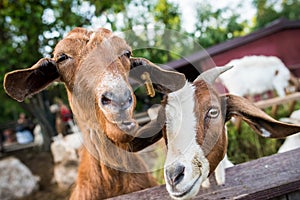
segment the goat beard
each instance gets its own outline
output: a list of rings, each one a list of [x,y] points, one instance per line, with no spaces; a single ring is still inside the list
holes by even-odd
[[[113,142],[118,143],[126,143],[131,142],[134,138],[133,136],[126,133],[122,130],[121,130],[117,124],[113,123],[107,122],[105,126],[106,128],[105,134],[106,134],[108,138],[112,140]]]
[[[117,123],[111,122],[107,119],[101,111],[97,111],[97,115],[98,121],[103,129],[104,134],[113,142],[119,144],[119,143],[123,144],[131,142],[134,138],[134,134],[136,131],[138,127],[138,126],[133,130],[128,133],[125,132],[127,131],[122,130]]]

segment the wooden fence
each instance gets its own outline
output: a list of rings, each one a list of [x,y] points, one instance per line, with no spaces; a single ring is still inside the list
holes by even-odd
[[[300,92],[296,92],[283,97],[277,97],[265,100],[262,100],[255,103],[256,106],[262,109],[264,109],[268,107],[272,107],[272,115],[275,116],[277,116],[276,115],[278,108],[279,105],[284,104],[290,103],[289,113],[293,112],[296,102],[300,100]]]
[[[220,199],[225,200],[229,199],[250,200],[264,200],[268,199],[279,200],[300,200],[300,148],[287,152],[273,155],[233,166],[233,167],[226,169],[226,185],[218,186],[214,183],[212,183],[211,187],[207,189],[201,189],[195,199],[208,200],[216,200]],[[152,200],[171,199],[168,194],[165,188],[165,185],[161,185],[156,187],[116,197],[110,199],[119,200]]]

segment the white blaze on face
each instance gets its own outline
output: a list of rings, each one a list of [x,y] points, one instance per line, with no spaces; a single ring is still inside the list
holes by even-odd
[[[197,119],[194,112],[194,95],[195,89],[193,85],[187,82],[185,86],[181,89],[168,95],[168,102],[166,106],[166,128],[168,143],[168,147],[167,156],[164,168],[166,186],[169,193],[173,198],[180,199],[189,198],[197,194],[201,184],[207,177],[209,172],[209,165],[208,161],[205,157],[201,148],[196,139],[196,134]],[[173,170],[180,165],[184,167],[183,178],[178,184],[172,185],[167,181],[167,171]]]

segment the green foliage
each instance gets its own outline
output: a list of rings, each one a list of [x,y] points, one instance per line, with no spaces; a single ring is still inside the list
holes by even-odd
[[[265,138],[257,134],[243,121],[241,125],[240,131],[238,131],[236,126],[231,122],[227,122],[228,138],[228,156],[231,161],[236,164],[259,158],[260,157],[271,155],[276,153],[283,142],[283,139],[275,139]],[[285,104],[278,107],[277,115],[273,118],[279,119],[283,117],[288,117],[290,113],[289,112],[289,104]],[[300,109],[300,102],[297,102],[295,106],[295,110]],[[271,107],[264,110],[269,115],[271,115]]]
[[[246,28],[246,21],[239,22],[238,19],[241,17],[236,13],[233,8],[229,8],[227,7],[223,9],[218,9],[214,11],[212,5],[206,2],[202,2],[201,5],[199,2],[197,9],[197,15],[198,23],[196,23],[195,31],[192,36],[197,38],[200,44],[205,48],[222,42],[232,38],[244,35],[245,33],[244,29]],[[224,18],[224,14],[228,16]]]
[[[158,1],[153,11],[154,15],[154,21],[162,23],[165,27],[166,29],[179,30],[180,28],[180,14],[178,11],[178,5],[169,3],[167,0],[158,0]]]
[[[283,140],[269,139],[271,138],[264,138],[258,135],[244,122],[242,122],[241,127],[239,132],[236,127],[233,123],[229,122],[227,125],[228,135],[228,156],[231,161],[236,164],[240,163],[259,158],[260,157],[267,156],[276,153],[279,147]]]
[[[252,30],[256,30],[265,26],[271,22],[279,18],[285,18],[291,20],[299,20],[300,18],[300,1],[298,0],[283,0],[279,1],[269,0],[254,0],[253,3],[257,10],[257,13],[255,19],[255,24]]]
[[[155,63],[165,63],[169,61],[179,59],[186,50],[187,46],[186,40],[181,35],[185,33],[181,28],[180,14],[178,10],[178,5],[169,2],[165,0],[160,0],[156,1],[133,1],[134,5],[129,6],[134,10],[136,10],[136,14],[125,13],[124,26],[122,29],[124,32],[126,41],[132,46],[134,56],[145,57]],[[128,30],[132,30],[135,26],[140,28],[134,28],[135,31],[126,31]]]
[[[0,108],[1,112],[0,119],[0,125],[5,124],[8,122],[15,121],[18,119],[19,113],[24,112],[25,112],[23,108],[20,107],[16,101],[7,96],[4,91],[0,91],[0,97],[1,101]],[[2,88],[1,90],[3,90]]]

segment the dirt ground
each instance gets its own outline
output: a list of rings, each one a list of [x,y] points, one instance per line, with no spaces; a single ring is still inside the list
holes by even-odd
[[[64,200],[68,199],[70,193],[70,189],[66,190],[60,189],[57,184],[52,182],[53,174],[53,161],[52,156],[50,152],[42,152],[37,149],[31,148],[30,149],[22,150],[7,154],[4,156],[14,156],[21,160],[32,172],[35,175],[39,176],[41,180],[40,179],[39,185],[39,189],[30,195],[26,197],[17,200],[39,200],[43,199],[48,200]]]

